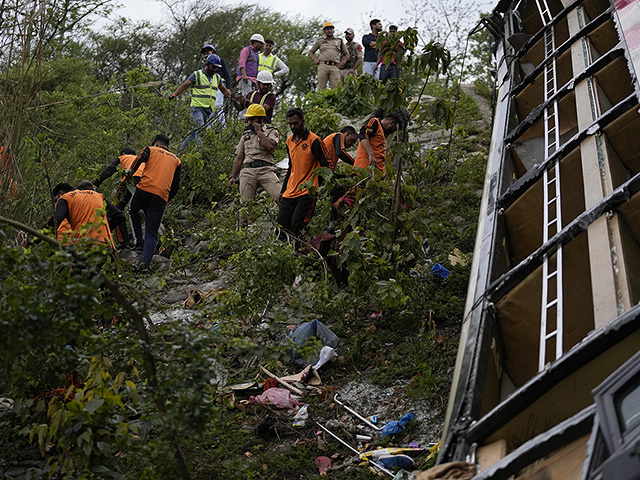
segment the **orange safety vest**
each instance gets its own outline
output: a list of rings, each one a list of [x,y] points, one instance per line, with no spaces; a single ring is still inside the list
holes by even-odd
[[[368,139],[376,160],[376,168],[384,172],[385,168],[386,146],[386,139],[382,125],[380,121],[377,117],[372,117],[367,122],[365,128],[365,134],[367,139]],[[368,154],[360,142],[357,151],[354,166],[365,169],[369,166],[369,159]]]
[[[123,169],[130,170],[133,165],[137,155],[124,154],[119,157],[120,163]],[[135,177],[141,177],[145,167],[145,163],[141,163],[137,170],[132,176]],[[125,181],[126,177],[123,177],[121,181]]]
[[[313,170],[321,165],[313,154],[311,146],[315,140],[317,140],[330,164],[331,159],[321,138],[312,132],[307,130],[306,137],[297,142],[293,140],[293,135],[289,136],[286,142],[290,157],[291,167],[291,172],[288,179],[287,188],[283,195],[286,198],[295,198],[309,193],[307,188],[299,189],[299,187],[309,179],[313,177],[313,185],[317,187],[319,183],[318,177],[312,175]],[[331,166],[332,170],[335,167]]]
[[[105,204],[103,195],[97,192],[90,190],[74,190],[61,196],[60,200],[64,199],[67,203],[69,212],[68,217],[70,226],[73,233],[73,238],[78,238],[89,237],[115,248],[108,224],[106,213],[104,213]]]
[[[337,135],[341,135],[340,140],[340,146],[343,152],[353,161],[354,161],[352,157],[346,151],[347,149],[345,145],[345,135],[340,132],[335,133],[331,134],[324,139],[324,143],[327,151],[333,161],[334,170],[339,160],[339,155],[335,148],[335,138]]]
[[[149,146],[149,157],[146,162],[146,166],[137,187],[139,189],[159,196],[168,201],[174,175],[177,168],[181,163],[178,157],[164,148]]]

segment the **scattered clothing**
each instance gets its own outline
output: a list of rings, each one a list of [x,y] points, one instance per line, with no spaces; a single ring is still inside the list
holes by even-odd
[[[431,272],[436,275],[438,275],[443,278],[448,278],[451,272],[445,268],[445,267],[438,263],[435,263],[431,269]]]
[[[316,319],[314,320],[297,326],[289,335],[293,340],[296,347],[301,347],[312,338],[316,338],[324,345],[333,349],[337,348],[340,342],[340,338],[335,335],[328,327]],[[304,366],[318,362],[321,349],[314,353],[312,353],[310,358],[305,358],[300,355],[295,347],[290,353],[294,362],[299,365]]]
[[[282,388],[270,388],[262,394],[258,396],[252,396],[249,398],[249,402],[282,409],[291,409],[303,405],[292,396],[290,391]]]

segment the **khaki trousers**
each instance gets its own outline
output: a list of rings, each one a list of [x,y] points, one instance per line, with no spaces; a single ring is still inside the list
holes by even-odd
[[[282,185],[275,172],[275,167],[267,166],[262,167],[254,167],[242,168],[239,177],[239,186],[241,197],[241,202],[246,203],[256,195],[259,185],[270,195],[273,200],[276,200],[280,194]]]
[[[341,81],[345,81],[343,80],[349,75],[350,68],[339,69],[340,73]]]
[[[333,89],[337,87],[340,81],[340,71],[337,66],[327,65],[321,62],[318,66],[318,91],[326,89],[327,80],[329,83],[329,88]]]

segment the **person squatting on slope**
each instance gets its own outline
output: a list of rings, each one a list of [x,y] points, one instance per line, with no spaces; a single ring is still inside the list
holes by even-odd
[[[327,151],[333,161],[334,169],[340,159],[353,167],[355,160],[347,151],[347,150],[358,142],[358,135],[354,127],[350,126],[346,126],[341,129],[340,132],[333,133],[327,136],[323,141]]]
[[[236,150],[236,156],[229,179],[229,187],[239,181],[241,200],[244,204],[252,199],[260,186],[269,194],[274,201],[278,201],[282,185],[275,172],[274,153],[280,138],[277,127],[265,123],[267,117],[264,109],[261,105],[253,104],[248,107],[244,116],[247,122]]]
[[[159,134],[154,137],[151,146],[145,147],[137,157],[131,170],[136,171],[139,165],[145,162],[145,168],[131,200],[129,211],[130,220],[136,248],[143,249],[139,264],[143,269],[148,270],[158,241],[158,232],[167,203],[177,194],[180,184],[181,162],[178,157],[169,151],[170,138],[165,135]],[[145,215],[145,233],[143,238],[142,231],[142,220],[140,214],[142,210]]]
[[[409,117],[409,113],[404,107],[383,116],[381,108],[377,110],[365,120],[359,135],[360,143],[357,150],[354,167],[365,169],[369,167],[374,167],[379,170],[384,174],[385,170],[386,146],[386,137],[398,130],[404,130],[408,123]]]
[[[301,109],[293,108],[288,111],[286,115],[288,124],[292,133],[288,138],[286,142],[289,165],[286,176],[283,183],[279,202],[280,206],[277,221],[283,228],[297,237],[313,216],[315,201],[309,193],[308,189],[302,186],[307,180],[312,179],[314,186],[320,186],[322,180],[313,174],[314,169],[320,166],[334,169],[333,161],[326,150],[325,145],[321,138],[305,127],[304,114]]]
[[[71,228],[69,232],[63,235],[62,241],[69,237],[75,240],[88,237],[94,243],[104,244],[115,249],[109,226],[115,227],[125,222],[124,214],[101,194],[94,191],[91,182],[84,180],[78,184],[77,188],[69,192],[61,194],[57,200],[54,217],[56,229],[62,225],[63,221],[67,220]]]

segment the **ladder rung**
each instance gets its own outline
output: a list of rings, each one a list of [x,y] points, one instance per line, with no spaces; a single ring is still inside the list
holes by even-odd
[[[557,336],[557,330],[555,330],[545,335],[544,339],[545,341],[553,337]]]
[[[552,278],[557,275],[557,270],[547,275],[547,280]]]
[[[554,299],[554,300],[546,304],[545,308],[548,309],[554,306],[558,303],[558,299]]]

